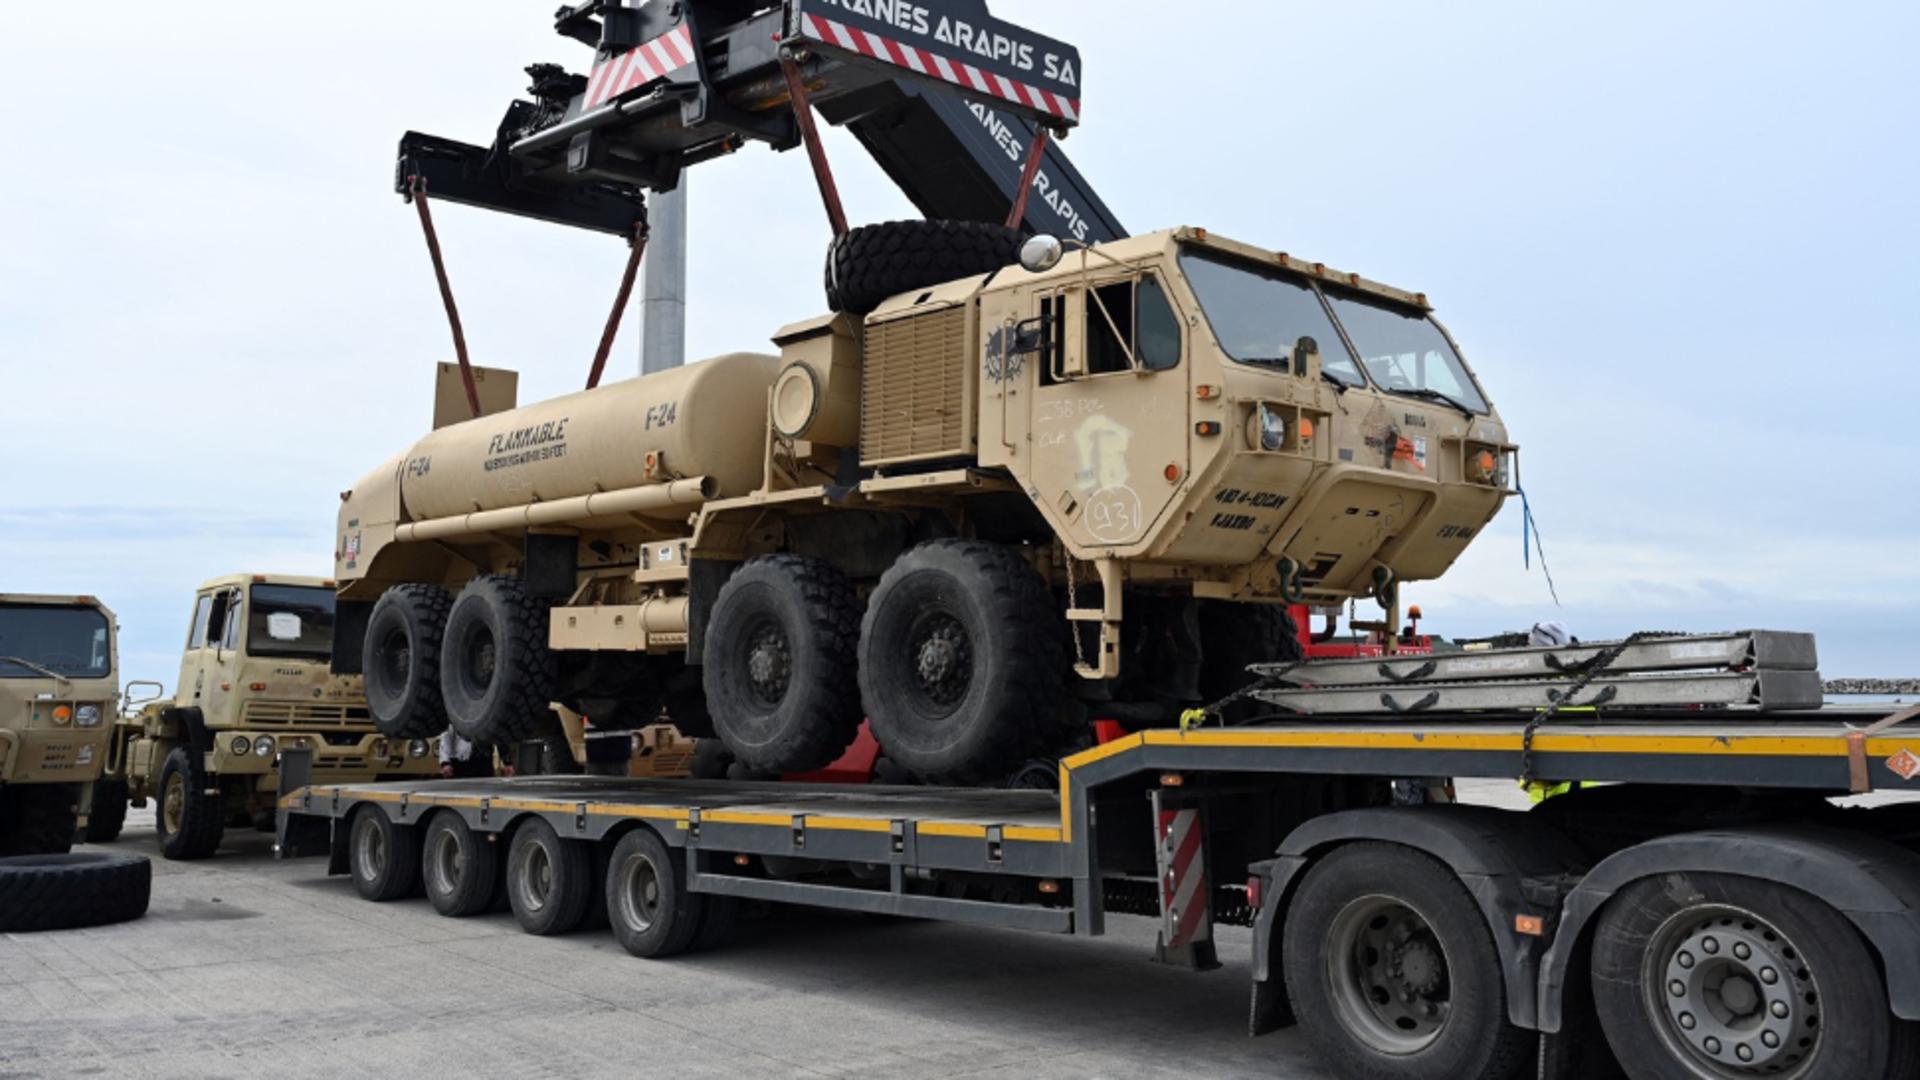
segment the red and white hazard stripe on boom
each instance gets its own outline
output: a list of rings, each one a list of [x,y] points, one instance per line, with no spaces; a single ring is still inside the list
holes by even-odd
[[[673,30],[624,53],[598,61],[590,75],[586,93],[585,109],[594,109],[620,95],[693,64],[695,59],[690,28],[684,21]]]
[[[863,30],[850,28],[836,21],[811,14],[804,14],[805,34],[823,43],[865,55],[968,90],[1010,101],[1074,123],[1079,121],[1079,101],[960,62]]]

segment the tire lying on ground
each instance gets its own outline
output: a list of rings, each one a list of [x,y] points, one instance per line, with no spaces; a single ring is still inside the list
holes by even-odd
[[[892,296],[1017,265],[1022,233],[997,224],[966,221],[899,221],[854,228],[835,239],[829,251],[825,280],[828,303],[833,311],[866,315]]]
[[[494,574],[474,579],[461,591],[446,619],[439,684],[449,724],[458,735],[472,742],[506,746],[530,737],[549,715],[556,684],[555,661],[547,643],[550,612],[548,605],[528,595],[515,578]]]
[[[0,858],[0,933],[69,929],[126,921],[143,916],[150,899],[151,863],[144,857],[113,853],[80,853],[31,855]]]
[[[708,705],[722,742],[738,763],[753,771],[802,772],[825,767],[845,751],[857,735],[861,714],[855,671],[860,615],[855,589],[840,572],[821,560],[786,554],[752,559],[730,577],[714,602],[706,633],[703,678]]]
[[[1016,550],[999,544],[941,539],[909,550],[887,571],[869,600],[860,640],[859,685],[872,732],[889,759],[929,783],[998,783],[1044,752],[1058,733],[1066,663],[1061,616],[1044,579]]]
[[[377,728],[390,738],[419,739],[435,737],[446,729],[447,720],[442,701],[440,671],[443,637],[452,600],[444,589],[432,585],[410,584],[393,587],[381,595],[369,617],[363,652],[363,676],[369,712]]]

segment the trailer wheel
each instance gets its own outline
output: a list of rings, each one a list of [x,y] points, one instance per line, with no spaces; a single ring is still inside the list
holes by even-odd
[[[1509,1022],[1501,966],[1485,918],[1458,879],[1439,861],[1399,845],[1361,841],[1332,852],[1309,871],[1286,913],[1283,947],[1285,985],[1303,1029],[1342,1076],[1367,1080],[1423,1080],[1434,1077],[1472,1077],[1499,1080],[1515,1076],[1528,1062],[1532,1042]]]
[[[1210,705],[1255,682],[1257,678],[1247,670],[1251,664],[1298,662],[1306,657],[1291,617],[1284,607],[1272,604],[1201,600],[1198,614],[1201,649],[1200,690],[1203,701]],[[1241,700],[1223,709],[1227,723],[1241,723],[1270,708],[1260,701]]]
[[[76,829],[77,791],[73,785],[58,784],[0,785],[0,856],[21,856],[65,853],[70,850]]]
[[[595,879],[591,845],[583,841],[564,841],[545,819],[531,818],[515,830],[508,854],[506,879],[509,904],[524,932],[547,937],[568,933],[579,927],[589,911]]]
[[[529,596],[516,578],[492,575],[475,578],[459,593],[446,620],[445,653],[440,672],[440,684],[448,719],[455,733],[472,742],[506,746],[529,738],[549,714],[555,691],[556,665],[548,644],[550,610],[546,603]]]
[[[163,764],[160,776],[156,828],[160,848],[166,859],[181,861],[205,858],[217,852],[224,834],[226,812],[223,798],[219,793],[207,794],[211,781],[204,769],[200,754],[188,746],[177,746],[171,751]]]
[[[1685,1077],[1706,1080],[1750,1076],[1801,1078],[1905,1076],[1920,1063],[1920,1026],[1891,1016],[1880,967],[1858,933],[1842,916],[1812,896],[1774,883],[1721,874],[1668,874],[1630,884],[1608,903],[1595,927],[1591,980],[1602,1029],[1621,1064],[1633,1078]]]
[[[355,889],[364,899],[380,902],[403,898],[413,894],[421,882],[421,851],[416,828],[395,824],[379,806],[370,804],[361,807],[353,814],[349,827],[349,865]]]
[[[859,683],[872,732],[888,758],[929,782],[997,783],[1046,750],[1058,728],[1065,662],[1061,616],[1041,575],[1011,547],[976,541],[938,540],[911,549],[888,570],[870,598],[861,634]]]
[[[984,221],[894,221],[851,229],[834,240],[828,254],[825,286],[830,310],[865,315],[893,296],[1017,265],[1023,237],[1020,231]]]
[[[484,913],[492,906],[500,872],[496,844],[486,835],[475,833],[457,813],[443,811],[435,816],[427,826],[422,847],[422,877],[425,893],[437,912],[446,917],[462,918]]]
[[[630,954],[646,958],[663,958],[683,952],[692,944],[703,921],[704,897],[687,891],[684,852],[672,849],[650,828],[637,828],[620,839],[609,861],[606,876],[606,907],[615,937]]]
[[[129,796],[128,783],[123,779],[103,778],[93,783],[90,795],[88,822],[85,831],[85,840],[89,843],[108,843],[118,838],[123,829],[128,809]]]
[[[126,921],[143,916],[149,905],[152,866],[147,858],[117,853],[83,853],[51,853],[0,858],[0,932],[27,932],[78,928]]]
[[[738,762],[753,770],[776,772],[803,772],[821,768],[835,760],[854,741],[862,718],[855,673],[860,611],[854,588],[840,572],[819,559],[783,554],[752,559],[730,577],[713,604],[706,634],[703,678],[707,702],[720,738]]]
[[[452,601],[445,590],[432,585],[408,584],[392,587],[380,596],[369,617],[363,648],[363,681],[370,715],[381,733],[395,739],[422,739],[436,736],[448,727],[441,691],[440,663],[446,624]]]

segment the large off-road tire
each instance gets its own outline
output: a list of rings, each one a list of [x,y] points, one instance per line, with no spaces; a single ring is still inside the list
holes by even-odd
[[[156,827],[160,849],[167,859],[179,861],[205,858],[217,852],[224,833],[226,812],[223,797],[209,786],[212,782],[202,767],[201,755],[187,745],[173,748],[163,764],[159,782]]]
[[[895,295],[992,272],[1017,264],[1023,238],[1019,231],[996,224],[966,221],[898,221],[854,228],[834,240],[828,255],[825,285],[830,310],[864,315]]]
[[[349,823],[348,848],[349,869],[356,891],[365,899],[381,903],[414,895],[421,882],[421,840],[416,827],[396,824],[378,804],[366,804],[355,811]]]
[[[1473,1077],[1482,1080],[1510,1080],[1529,1064],[1536,1041],[1510,1023],[1498,953],[1485,917],[1458,878],[1441,862],[1401,845],[1360,841],[1333,852],[1308,871],[1286,913],[1283,948],[1285,987],[1303,1030],[1338,1074],[1349,1080],[1425,1080],[1432,1077]]]
[[[621,838],[609,860],[605,877],[605,908],[615,936],[629,953],[638,957],[663,958],[683,952],[693,943],[701,927],[708,898],[687,890],[684,851],[669,848],[652,829],[641,827]]]
[[[129,794],[127,780],[103,777],[92,785],[85,839],[89,843],[106,843],[117,839],[121,832],[128,812]]]
[[[493,896],[499,892],[499,848],[491,836],[481,836],[453,811],[440,811],[426,826],[426,839],[420,848],[420,879],[426,888],[426,897],[438,912],[450,919],[467,919],[468,915],[484,915],[493,904]]]
[[[445,589],[430,585],[406,584],[387,589],[375,604],[366,629],[362,669],[369,712],[377,728],[388,737],[411,740],[436,737],[448,727],[442,699],[440,669],[445,628],[452,601]]]
[[[1591,966],[1594,1003],[1612,1051],[1629,1076],[1639,1080],[1775,1076],[1794,1079],[1913,1076],[1920,1065],[1920,1026],[1891,1016],[1879,963],[1851,924],[1818,898],[1790,887],[1732,875],[1675,873],[1635,882],[1612,898],[1596,923]]]
[[[1203,704],[1211,705],[1257,681],[1247,669],[1250,664],[1299,662],[1306,656],[1287,608],[1278,605],[1209,600],[1201,600],[1198,613],[1202,658],[1200,673],[1200,688]],[[1222,712],[1227,723],[1242,723],[1272,708],[1261,702],[1244,699],[1226,707]]]
[[[821,768],[838,758],[855,739],[862,718],[855,675],[860,613],[855,589],[839,571],[819,559],[783,554],[752,559],[731,576],[713,603],[706,633],[703,676],[706,698],[719,738],[739,763],[750,769],[777,772],[803,772]]]
[[[28,855],[0,858],[0,932],[22,932],[67,929],[108,924],[139,918],[148,910],[152,864],[144,857],[113,853],[88,853]]]
[[[76,832],[78,787],[66,784],[28,784],[0,786],[0,856],[18,856],[67,853],[70,849]]]
[[[973,784],[1002,782],[1030,759],[1041,756],[1058,734],[1066,661],[1061,615],[1042,576],[1011,547],[975,541],[939,540],[910,549],[887,572],[870,598],[861,632],[859,682],[872,733],[889,759],[927,782]]]
[[[492,575],[475,578],[458,595],[447,618],[440,678],[441,690],[449,723],[457,734],[473,742],[508,746],[531,737],[548,718],[556,684],[556,662],[548,646],[549,604],[528,595],[520,582],[512,577]]]
[[[507,858],[506,885],[511,909],[524,932],[544,936],[565,934],[579,928],[589,913],[597,880],[593,862],[594,848],[589,842],[563,840],[544,819],[530,818],[514,832]]]

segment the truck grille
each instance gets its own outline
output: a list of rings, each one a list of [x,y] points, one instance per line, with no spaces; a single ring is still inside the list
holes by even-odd
[[[285,702],[251,701],[244,704],[242,715],[243,723],[249,726],[365,726],[371,723],[368,709],[363,705],[316,702]]]
[[[968,454],[971,435],[967,403],[967,370],[965,309],[957,307],[868,326],[865,338],[862,409],[861,459],[871,465]]]

